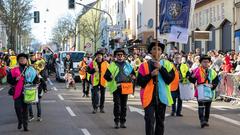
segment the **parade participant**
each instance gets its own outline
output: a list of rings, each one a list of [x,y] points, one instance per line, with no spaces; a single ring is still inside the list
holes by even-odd
[[[14,90],[13,95],[15,109],[18,120],[18,129],[21,129],[23,125],[24,131],[28,131],[28,103],[27,105],[24,101],[24,96],[23,92],[24,88],[24,83],[26,78],[24,77],[24,73],[27,68],[28,62],[28,57],[26,54],[22,53],[17,56],[17,59],[19,66],[13,68],[8,75],[7,78],[8,83],[12,85]],[[33,82],[33,83],[37,83],[38,81],[38,77],[36,76]]]
[[[4,62],[3,58],[0,58],[0,85],[3,81],[1,80],[4,79],[7,75],[7,67],[5,61]]]
[[[145,113],[145,127],[146,135],[163,135],[164,133],[164,125],[166,106],[170,106],[174,103],[173,102],[171,95],[169,84],[173,81],[175,75],[174,74],[172,63],[165,59],[161,59],[161,56],[164,50],[165,46],[165,45],[159,42],[158,43],[154,42],[153,42],[149,45],[148,52],[152,55],[152,59],[148,61],[141,64],[139,68],[139,73],[137,79],[138,84],[139,86],[140,84],[141,88],[140,94],[142,103]]]
[[[64,69],[65,73],[68,69],[69,72],[72,68],[73,70],[73,62],[72,62],[70,54],[67,54],[65,59],[64,62]]]
[[[74,88],[76,91],[76,85],[75,80],[74,80],[72,71],[69,71],[67,70],[64,77],[66,84],[66,88],[70,88],[70,86]]]
[[[180,97],[179,85],[180,79],[179,71],[181,63],[181,58],[182,58],[180,54],[178,53],[176,53],[173,57],[174,65],[173,63],[173,68],[175,73],[175,77],[173,81],[170,85],[171,94],[173,99],[172,111],[171,116],[175,116],[176,113],[176,116],[182,117],[183,115],[181,114],[182,108],[182,101]],[[176,106],[177,104],[177,108],[176,110]]]
[[[196,82],[197,83],[195,96],[197,97],[198,101],[198,111],[201,128],[204,128],[205,126],[209,126],[208,122],[209,120],[210,111],[212,99],[211,101],[211,97],[212,98],[210,93],[215,90],[216,86],[217,87],[219,80],[216,71],[210,68],[211,57],[210,57],[206,55],[202,55],[200,59],[200,66],[193,71],[193,73],[192,77],[195,78]],[[203,86],[203,93],[208,92],[209,94],[208,93],[210,99],[206,100],[204,98],[204,100],[199,98],[200,94],[203,95],[207,95],[205,94],[201,94],[200,91],[200,86]]]
[[[9,66],[10,68],[14,68],[17,64],[17,57],[14,52],[15,51],[11,51],[11,55],[9,57],[10,61]]]
[[[37,70],[38,76],[40,80],[38,88],[38,102],[36,103],[37,111],[37,121],[42,121],[41,112],[42,112],[41,107],[41,99],[43,95],[43,93],[46,93],[47,91],[47,82],[46,84],[47,77],[45,73],[46,67],[45,67],[46,65],[44,59],[42,59],[41,55],[36,56],[36,54],[32,53],[30,55],[30,65],[31,65]],[[32,104],[30,104],[28,105],[29,115],[29,121],[30,123],[33,119],[34,121],[34,116],[32,106]],[[38,56],[38,60],[37,58]]]
[[[89,97],[89,91],[90,85],[87,79],[87,77],[88,73],[86,72],[87,64],[87,56],[84,56],[82,61],[79,63],[78,68],[79,66],[79,71],[80,77],[82,81],[83,93],[83,97]],[[86,87],[87,84],[87,89]]]
[[[111,63],[108,68],[104,77],[108,82],[108,87],[110,91],[113,95],[114,109],[113,108],[114,115],[115,129],[119,128],[119,122],[120,124],[120,128],[126,128],[126,124],[125,126],[126,120],[128,94],[132,94],[133,92],[133,85],[132,80],[136,79],[134,70],[132,66],[127,62],[125,60],[125,56],[126,54],[124,50],[119,48],[114,51],[114,57],[116,57],[116,61]]]
[[[101,113],[105,113],[104,108],[105,97],[105,93],[107,81],[103,77],[106,71],[108,66],[109,66],[108,62],[103,60],[103,52],[99,51],[95,53],[95,58],[89,65],[87,71],[90,75],[91,73],[91,83],[93,87],[92,90],[92,100],[93,112],[91,113],[95,114],[97,111],[99,107],[100,107],[100,111]],[[99,105],[99,90],[100,92],[100,106]]]

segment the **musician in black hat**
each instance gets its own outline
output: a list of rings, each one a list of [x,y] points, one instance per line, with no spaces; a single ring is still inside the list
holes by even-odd
[[[92,100],[93,112],[91,113],[95,114],[100,107],[100,113],[105,113],[104,108],[105,96],[105,92],[107,83],[103,76],[104,76],[105,73],[109,64],[108,63],[108,62],[103,59],[103,57],[104,53],[101,51],[99,51],[95,53],[95,58],[89,65],[87,69],[87,71],[90,75],[91,73],[91,83],[93,87],[92,90]],[[99,103],[99,92],[101,96],[100,97],[100,106]]]
[[[119,48],[114,51],[114,56],[116,59],[116,61],[112,62],[109,66],[104,77],[108,82],[108,87],[109,91],[113,94],[114,110],[113,108],[115,126],[114,124],[115,129],[122,128],[126,128],[126,124],[127,106],[128,94],[133,94],[133,85],[132,80],[136,79],[134,70],[130,63],[126,62],[126,54],[124,50],[120,48]]]
[[[197,84],[195,92],[196,92],[195,95],[197,97],[198,103],[198,111],[200,123],[201,128],[208,127],[209,125],[208,120],[209,122],[210,111],[212,100],[213,98],[214,100],[214,91],[216,88],[219,82],[218,76],[215,70],[210,68],[211,57],[210,57],[206,55],[202,55],[200,59],[200,66],[194,70],[193,71],[192,79],[193,77],[195,80],[194,84],[195,83]],[[207,93],[205,92],[209,93],[207,95],[202,93]]]

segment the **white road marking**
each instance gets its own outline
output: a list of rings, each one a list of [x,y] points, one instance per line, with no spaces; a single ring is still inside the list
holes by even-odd
[[[48,78],[47,79],[50,85],[53,85],[52,81]]]
[[[130,113],[131,112],[136,112],[142,115],[143,117],[145,113],[144,114],[144,110],[131,106],[129,106]]]
[[[225,122],[231,123],[235,125],[240,126],[240,122],[226,117],[221,115],[215,114],[210,114],[211,116],[216,118],[220,120],[227,121]],[[188,105],[183,105],[183,107],[187,108],[193,111],[197,111],[198,109],[195,108]],[[221,107],[223,106],[219,106]],[[224,108],[220,108],[222,109]]]
[[[235,125],[240,126],[240,122],[226,117],[216,114],[212,114],[210,115],[216,118],[227,122]]]
[[[4,87],[2,88],[0,88],[0,92],[1,91],[6,88]]]
[[[88,130],[84,128],[85,129],[81,129],[81,131],[82,131],[84,135],[91,135]]]
[[[62,95],[59,94],[58,96],[60,100],[64,100],[64,97],[63,99]]]
[[[69,113],[72,117],[76,116],[76,115],[68,105],[66,108]]]
[[[55,91],[57,91],[59,90],[55,87],[53,87],[54,92]]]
[[[188,109],[194,111],[196,111],[199,110],[191,106],[183,104],[182,106]]]
[[[55,100],[44,100],[40,102],[44,103],[55,103],[57,101]]]
[[[214,108],[220,110],[225,111],[229,109],[235,109],[233,107],[227,106],[211,106]]]
[[[131,112],[136,112],[143,116],[145,115],[145,113],[143,109],[141,109],[131,106],[129,106],[130,113]],[[166,113],[165,116],[165,117],[169,117],[171,115]]]

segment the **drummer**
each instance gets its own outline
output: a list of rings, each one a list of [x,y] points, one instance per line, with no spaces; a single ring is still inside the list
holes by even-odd
[[[206,55],[202,55],[200,59],[200,66],[193,71],[193,73],[192,77],[195,78],[197,87],[196,88],[199,88],[200,85],[204,85],[204,86],[209,88],[210,86],[210,91],[213,92],[217,86],[219,81],[216,71],[210,68],[211,59],[212,58]],[[201,128],[208,127],[209,125],[208,121],[209,121],[210,110],[212,101],[212,99],[207,100],[203,100],[197,95],[200,95],[198,90],[196,89],[195,92],[195,96],[197,97],[198,101],[198,111],[200,123]]]

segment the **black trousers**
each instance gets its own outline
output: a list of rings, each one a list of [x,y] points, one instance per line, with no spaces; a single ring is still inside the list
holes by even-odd
[[[26,128],[27,128],[28,124],[28,104],[24,103],[24,99],[22,94],[20,97],[15,100],[14,99],[14,104],[15,110],[18,120],[18,122],[19,124],[23,124],[23,127]]]
[[[211,102],[211,101],[206,102],[198,101],[198,109],[199,119],[201,123],[204,122],[208,122],[210,114]]]
[[[126,121],[127,109],[127,105],[128,95],[126,94],[123,95],[121,92],[121,88],[118,88],[113,94],[114,109],[113,110],[114,115],[115,119],[114,117],[114,122],[119,123],[119,122],[121,123],[125,123]]]
[[[153,101],[158,99],[153,99],[151,104],[143,110],[145,110],[145,127],[146,135],[164,135],[164,123],[165,117],[166,105],[160,102],[159,99],[157,102]]]
[[[175,114],[180,115],[182,110],[182,101],[180,97],[180,93],[179,90],[177,91],[171,92],[172,98],[173,98],[173,102],[174,102],[172,106],[172,113],[175,113],[173,114],[177,113]],[[177,110],[176,108],[177,105]]]
[[[37,111],[37,117],[41,117],[41,100],[39,97],[39,101],[36,103]],[[29,115],[30,117],[34,117],[32,106],[32,104],[29,104],[28,108],[29,110]]]
[[[98,109],[99,106],[101,110],[102,109],[104,108],[105,96],[105,91],[106,91],[105,87],[101,86],[94,86],[92,89],[92,103],[93,109]],[[100,107],[99,104],[99,92],[100,94]]]
[[[83,79],[82,81],[83,93],[84,95],[88,95],[89,93],[90,84],[89,83],[87,80],[88,79]],[[86,86],[87,84],[87,88],[86,90]]]

